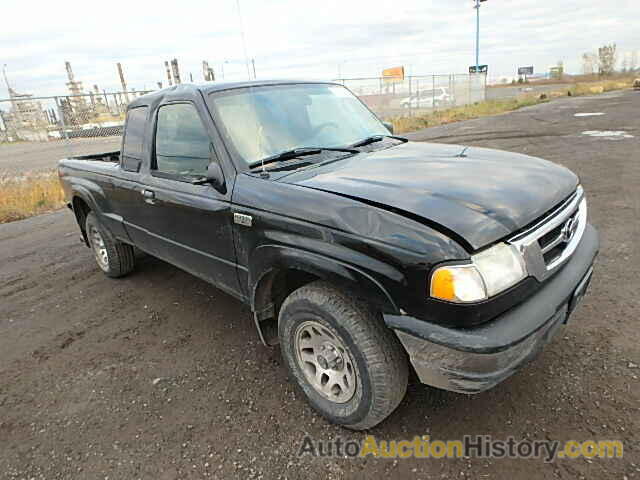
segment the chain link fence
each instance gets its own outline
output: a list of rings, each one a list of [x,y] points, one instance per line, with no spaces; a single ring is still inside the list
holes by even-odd
[[[54,168],[60,158],[119,150],[127,106],[134,99],[149,91],[126,91],[116,92],[96,91],[84,94],[41,97],[17,93],[11,88],[9,98],[0,99],[0,176],[4,176]]]
[[[131,100],[150,91],[110,92],[94,92],[86,94],[39,97],[11,92],[11,98],[0,99],[0,140],[4,142],[35,141],[44,141],[85,137],[113,136],[121,134],[127,106]]]
[[[342,79],[335,80],[346,86],[380,117],[384,119],[389,119],[394,117],[422,115],[434,111],[484,101],[486,96],[486,74],[451,74],[447,75],[407,76],[403,80],[379,77]]]
[[[56,168],[58,160],[65,157],[93,154],[119,150],[127,105],[135,98],[150,91],[128,91],[112,92],[100,91],[95,87],[90,93],[54,96],[36,96],[17,93],[11,88],[9,98],[0,99],[0,177]],[[376,114],[385,119],[402,116],[414,116],[441,109],[485,100],[486,75],[447,75],[412,76],[400,81],[376,78],[342,79],[338,81],[347,87],[362,99]]]

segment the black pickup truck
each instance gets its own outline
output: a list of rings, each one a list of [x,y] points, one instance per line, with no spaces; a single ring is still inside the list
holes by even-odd
[[[411,368],[424,384],[463,393],[477,393],[498,384],[537,354],[570,315],[588,287],[599,245],[597,231],[587,221],[587,203],[577,176],[565,168],[537,158],[481,148],[411,142],[396,136],[343,85],[319,82],[256,81],[252,82],[176,86],[137,98],[128,109],[121,151],[60,160],[60,179],[87,246],[92,248],[99,267],[110,277],[120,277],[134,270],[135,248],[180,267],[249,304],[262,342],[280,346],[285,365],[314,408],[331,421],[353,429],[366,429],[384,420],[398,405],[405,394]]]

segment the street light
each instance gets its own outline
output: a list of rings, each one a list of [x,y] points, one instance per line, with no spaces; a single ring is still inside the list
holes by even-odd
[[[488,0],[474,0],[475,4],[474,8],[476,9],[476,47],[476,69],[475,73],[479,73],[479,40],[480,18],[480,6],[481,2],[484,2]]]

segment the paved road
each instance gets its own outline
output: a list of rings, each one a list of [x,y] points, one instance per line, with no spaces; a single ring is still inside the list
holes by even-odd
[[[3,478],[145,478],[162,479],[185,478],[362,478],[424,478],[630,479],[639,478],[640,403],[639,267],[638,247],[640,200],[639,196],[640,94],[625,92],[596,97],[565,99],[503,115],[436,128],[411,135],[417,139],[495,147],[541,156],[565,164],[579,174],[588,194],[591,221],[600,229],[603,244],[591,292],[570,323],[535,362],[493,390],[472,397],[412,384],[402,405],[386,422],[369,432],[381,439],[411,438],[428,433],[434,439],[460,439],[463,434],[553,440],[621,439],[626,443],[624,460],[564,460],[548,465],[539,460],[458,459],[401,461],[297,458],[304,434],[321,440],[364,437],[328,424],[316,415],[289,382],[278,352],[259,345],[247,308],[207,284],[151,257],[140,257],[137,271],[125,279],[111,280],[101,275],[88,249],[80,245],[72,216],[64,211],[0,226],[0,468]],[[594,137],[581,132],[623,130],[634,137]],[[574,117],[585,112],[603,112],[602,116]]]
[[[0,175],[19,175],[30,172],[52,169],[56,168],[58,160],[67,157],[119,150],[121,142],[121,137],[100,137],[98,138],[85,138],[66,140],[56,140],[48,142],[24,142],[0,145]]]

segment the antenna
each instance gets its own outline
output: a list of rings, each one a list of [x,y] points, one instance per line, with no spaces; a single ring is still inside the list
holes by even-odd
[[[465,146],[462,151],[458,154],[455,156],[461,158],[466,158],[467,155],[466,154],[467,150],[471,147],[469,146]]]
[[[239,16],[240,30],[242,43],[248,79],[251,79],[251,75],[250,70],[248,58],[245,37],[244,28],[241,11],[240,6],[240,0],[236,0],[238,15]]]
[[[261,140],[263,131],[263,127],[260,123],[258,130],[258,138],[257,140],[258,152],[261,152]],[[262,156],[261,161],[261,171],[262,169],[261,176],[263,176],[268,175],[265,169],[264,160],[264,156]],[[251,94],[251,86],[249,90]],[[254,103],[254,111],[255,109],[255,101]]]

